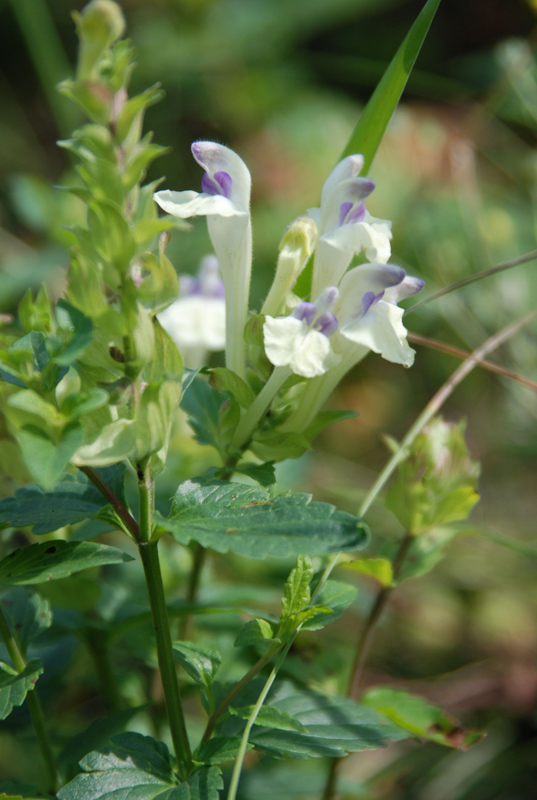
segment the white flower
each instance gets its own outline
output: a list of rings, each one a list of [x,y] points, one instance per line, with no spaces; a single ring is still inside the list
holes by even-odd
[[[272,364],[277,367],[289,367],[293,373],[308,378],[321,375],[337,362],[331,347],[329,338],[337,331],[338,323],[336,317],[329,310],[337,300],[338,290],[332,286],[314,303],[303,302],[296,307],[290,316],[274,318],[266,316],[263,329],[265,350],[267,356]]]
[[[249,172],[243,161],[229,148],[213,142],[195,142],[192,146],[193,156],[205,171],[202,180],[202,192],[186,191],[181,192],[161,191],[154,194],[154,199],[164,211],[183,219],[195,216],[206,216],[209,233],[222,273],[226,298],[226,365],[245,378],[245,347],[243,332],[247,317],[252,255],[252,240],[249,207],[251,181]]]
[[[170,336],[182,354],[186,367],[197,368],[204,363],[207,351],[218,351],[224,349],[226,340],[225,325],[225,295],[223,282],[220,278],[218,260],[213,256],[207,256],[202,261],[197,276],[179,275],[179,296],[171,305],[157,315],[162,326]]]
[[[325,290],[316,303],[301,303],[289,317],[267,318],[264,327],[265,352],[275,367],[287,366],[296,374],[313,379],[305,385],[299,405],[281,429],[301,431],[309,425],[322,405],[345,374],[371,350],[388,360],[408,367],[412,365],[415,353],[407,343],[407,332],[402,322],[404,311],[396,305],[399,300],[417,293],[423,288],[424,282],[420,279],[408,276],[402,268],[386,264],[364,264],[351,270],[342,278],[339,288],[331,287]]]
[[[369,261],[386,262],[390,256],[391,222],[372,217],[366,209],[364,201],[375,188],[375,183],[370,179],[357,177],[363,165],[363,155],[351,155],[340,162],[332,172],[324,184],[321,197],[321,208],[308,209],[308,214],[316,221],[319,229],[319,241],[314,264],[312,286],[312,297],[318,296],[329,285],[337,285],[348,268],[354,256],[363,251]]]

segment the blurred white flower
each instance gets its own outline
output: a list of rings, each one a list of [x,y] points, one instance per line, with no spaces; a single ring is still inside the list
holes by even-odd
[[[179,276],[179,296],[171,305],[157,315],[162,326],[170,336],[182,354],[185,365],[192,369],[202,366],[206,360],[207,352],[223,350],[226,342],[225,319],[226,318],[224,285],[220,277],[218,261],[215,256],[209,255],[202,260],[197,276],[184,274]]]

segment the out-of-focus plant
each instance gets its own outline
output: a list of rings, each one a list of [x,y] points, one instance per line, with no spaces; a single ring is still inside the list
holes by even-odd
[[[414,736],[461,750],[473,745],[482,734],[465,731],[441,709],[401,690],[376,688],[355,699],[374,629],[396,584],[436,564],[454,523],[464,521],[475,503],[477,467],[467,453],[462,427],[433,418],[450,393],[485,355],[520,329],[525,320],[513,323],[476,350],[433,398],[383,470],[356,515],[302,493],[276,490],[275,464],[305,454],[320,431],[354,413],[322,408],[343,377],[371,351],[408,368],[415,361],[399,302],[421,291],[425,282],[391,263],[391,224],[367,209],[375,184],[366,175],[440,2],[428,0],[370,101],[341,159],[324,182],[320,203],[290,224],[281,241],[274,281],[258,314],[250,310],[253,239],[250,172],[241,157],[224,145],[202,140],[191,145],[194,158],[203,171],[200,192],[162,190],[159,180],[144,183],[149,166],[167,150],[142,133],[145,111],[163,97],[159,86],[129,95],[133,55],[120,8],[111,0],[92,0],[75,18],[80,44],[77,74],[60,87],[90,121],[60,143],[76,163],[76,178],[67,189],[85,208],[84,220],[70,228],[74,242],[64,295],[55,303],[44,288],[21,299],[16,322],[8,319],[0,340],[2,443],[20,488],[0,502],[0,522],[7,531],[8,553],[0,561],[0,633],[9,662],[0,663],[0,710],[4,719],[26,701],[46,772],[40,788],[0,783],[4,796],[34,797],[43,788],[60,800],[169,797],[217,800],[226,782],[228,800],[236,800],[247,750],[274,757],[330,759],[323,797],[328,800],[336,793],[337,764],[347,753],[376,748]],[[354,587],[330,576],[338,564],[374,579],[380,588],[356,642],[346,697],[293,678],[287,657],[301,633],[318,631],[339,618],[355,599]],[[74,632],[94,658],[106,715],[72,738],[54,733],[41,704],[41,687],[47,676],[46,657],[33,640],[68,643]],[[211,604],[200,602],[199,586],[208,552],[219,558],[224,570],[233,569],[235,555],[247,559],[291,558],[295,564],[283,584],[280,609],[256,596],[255,608],[217,596]],[[399,468],[386,502],[406,531],[393,557],[354,558],[370,539],[363,517],[395,469]],[[197,277],[178,275],[167,254],[170,234],[187,238],[187,220],[204,215],[215,254],[204,261]],[[172,482],[174,459],[188,463],[188,447],[175,448],[179,404],[199,445],[207,449],[206,472],[174,483],[171,509],[156,489]],[[209,636],[189,639],[195,616],[217,617],[223,612],[243,617],[225,637],[216,622]],[[168,603],[175,562],[184,559],[186,576],[181,605]],[[134,592],[125,591],[122,581],[133,553],[141,563]],[[225,350],[225,366],[204,367],[207,351]],[[130,680],[115,676],[112,662],[121,652]],[[79,572],[101,569],[102,590]],[[15,531],[32,527],[20,547]],[[219,765],[234,761],[230,775]],[[168,215],[159,218],[155,201]]]

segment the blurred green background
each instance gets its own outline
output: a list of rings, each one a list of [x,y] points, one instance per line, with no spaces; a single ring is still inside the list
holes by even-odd
[[[458,535],[434,570],[399,589],[378,631],[368,668],[367,682],[387,681],[413,689],[442,704],[469,725],[486,727],[489,737],[467,754],[408,743],[350,758],[343,771],[345,796],[389,800],[530,800],[537,796],[537,502],[537,437],[535,392],[515,381],[476,369],[444,406],[446,419],[468,418],[467,435],[473,457],[482,461],[481,502],[472,515],[471,535]],[[318,202],[321,186],[343,148],[363,105],[423,4],[410,0],[123,0],[129,33],[139,52],[133,92],[160,80],[167,98],[148,112],[146,127],[155,131],[155,141],[174,149],[151,168],[150,180],[164,174],[167,189],[199,188],[200,174],[188,151],[193,139],[216,139],[239,151],[252,172],[255,255],[252,306],[257,307],[270,282],[278,243],[288,221]],[[537,247],[537,72],[534,51],[537,35],[537,1],[444,0],[371,173],[378,185],[368,205],[374,215],[393,220],[393,261],[427,280],[427,292]],[[56,81],[68,76],[75,59],[76,41],[70,12],[85,5],[61,0],[0,0],[0,312],[11,314],[26,288],[46,281],[53,296],[61,295],[71,239],[68,228],[83,212],[75,199],[53,188],[68,181],[69,161],[55,143],[83,121],[53,89]],[[318,442],[316,452],[282,467],[279,480],[354,511],[388,456],[382,434],[401,438],[426,402],[458,364],[454,358],[420,346],[415,365],[409,372],[371,355],[342,385],[330,405],[355,409],[360,416],[328,430]],[[408,318],[409,329],[468,350],[535,307],[537,296],[536,260],[440,299]],[[289,659],[288,671],[336,690],[351,653],[353,637],[376,589],[363,579],[355,608],[320,635],[303,634]],[[203,598],[212,597],[215,575],[228,601],[237,596],[236,577],[248,582],[241,597],[253,603],[274,602],[276,586],[289,565],[215,560],[207,570]],[[313,798],[320,784],[321,764],[267,764],[244,780],[242,800]],[[54,710],[65,732],[96,713],[95,689],[79,648],[62,646],[80,686]],[[537,382],[534,322],[491,356],[498,363]],[[190,234],[174,233],[168,252],[179,272],[193,271],[210,245],[202,222]],[[13,731],[0,728],[0,776],[16,762],[22,779],[34,755],[30,744],[22,752]],[[186,455],[175,460],[161,491],[169,497],[177,480],[203,468],[207,456],[191,444]],[[395,521],[379,504],[369,516],[375,542],[394,541],[400,534]],[[206,618],[197,628],[223,639],[238,621]],[[168,582],[172,594],[187,566],[180,555],[170,553]],[[122,663],[124,696],[137,697],[135,670]],[[0,455],[4,493],[10,493],[16,482],[6,453]],[[147,636],[128,642],[133,661],[146,648]],[[122,603],[139,589],[132,585]]]

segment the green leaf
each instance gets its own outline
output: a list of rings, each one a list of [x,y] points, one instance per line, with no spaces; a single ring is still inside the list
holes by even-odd
[[[88,465],[99,466],[108,466],[123,460],[133,454],[136,446],[136,424],[134,420],[118,419],[104,427],[101,432],[94,441],[77,449],[73,462],[78,466]]]
[[[68,424],[64,429],[58,442],[54,442],[40,429],[32,425],[28,425],[17,431],[17,435],[26,466],[32,478],[37,481],[45,488],[49,488],[55,485],[83,441],[83,431],[79,423],[74,422]]]
[[[36,787],[29,784],[22,783],[17,780],[8,780],[0,782],[0,800],[53,800],[52,795],[44,795],[42,791]]]
[[[111,546],[87,542],[68,542],[59,540],[29,545],[14,551],[0,561],[0,583],[7,586],[36,584],[51,580],[61,579],[79,571],[94,567],[134,560],[127,554]]]
[[[323,411],[319,413],[305,430],[304,435],[306,438],[312,440],[327,427],[338,422],[358,417],[357,413],[353,411],[340,410],[342,411]]]
[[[349,584],[333,580],[328,579],[315,599],[316,607],[320,607],[319,613],[302,623],[302,630],[307,630],[311,631],[318,630],[338,619],[342,614],[355,600],[357,593],[357,588]]]
[[[386,587],[391,586],[393,579],[393,570],[391,562],[387,559],[383,558],[365,558],[361,559],[344,561],[339,565],[372,578],[379,582],[381,586]]]
[[[364,155],[364,165],[361,172],[362,177],[367,174],[384,134],[401,96],[441,0],[428,0],[410,30],[368,102],[341,156],[343,158],[351,154],[360,153]]]
[[[283,494],[272,498],[265,489],[235,483],[197,480],[179,485],[168,520],[156,511],[155,520],[157,527],[170,532],[176,540],[185,545],[195,541],[220,553],[230,551],[256,558],[271,556],[283,557],[299,553],[312,556],[357,549],[365,546],[368,538],[367,528],[362,520],[327,503],[313,502],[308,494]]]
[[[265,645],[272,641],[273,633],[272,625],[264,619],[257,618],[247,622],[239,632],[234,643],[234,647],[244,647],[254,645],[261,643]]]
[[[32,525],[34,534],[42,534],[57,530],[65,525],[74,524],[88,518],[94,518],[107,503],[102,494],[92,485],[85,480],[78,480],[67,474],[63,480],[50,490],[44,489],[37,484],[30,484],[17,490],[14,496],[0,500],[0,521],[15,527],[24,527]]]
[[[15,587],[3,593],[0,599],[0,608],[7,619],[11,630],[15,633],[18,642],[24,654],[30,642],[51,626],[52,622],[52,613],[48,601],[32,591],[19,587]]]
[[[116,126],[116,135],[119,142],[121,142],[127,137],[130,128],[134,121],[150,106],[160,101],[164,96],[164,92],[158,83],[126,101],[118,115]]]
[[[277,462],[291,458],[297,458],[303,455],[307,450],[311,448],[310,442],[305,435],[293,432],[279,432],[269,431],[255,433],[250,448],[255,455],[265,461],[272,461]]]
[[[343,757],[346,753],[386,746],[390,742],[406,738],[406,733],[373,709],[347,698],[326,696],[316,692],[296,689],[288,683],[281,683],[269,696],[268,706],[284,712],[306,727],[306,732],[270,729],[255,726],[249,740],[258,748],[274,755],[302,759],[325,756],[332,757]],[[231,736],[236,734],[230,730]]]
[[[58,766],[67,781],[71,779],[79,772],[79,763],[87,753],[107,744],[109,739],[113,736],[121,733],[126,726],[135,715],[147,708],[147,705],[128,708],[113,714],[105,718],[95,720],[83,731],[70,738],[58,758]]]
[[[289,617],[303,610],[309,605],[311,597],[310,586],[311,580],[313,576],[313,568],[310,558],[298,555],[296,566],[291,572],[284,587],[284,596],[282,600],[282,608],[281,621],[283,622]]]
[[[218,367],[211,370],[210,377],[210,383],[218,392],[227,393],[243,408],[247,408],[251,405],[255,398],[253,391],[243,379],[229,368]]]
[[[363,703],[384,715],[398,726],[416,736],[430,740],[446,746],[461,749],[467,749],[482,739],[483,733],[463,730],[458,723],[449,717],[443,709],[430,704],[422,698],[408,693],[402,690],[396,690],[388,688],[375,688],[366,692],[362,699]]]
[[[276,477],[273,460],[262,464],[257,464],[253,462],[244,462],[233,468],[234,472],[246,475],[265,487],[268,487],[272,485],[276,482]],[[226,468],[223,468],[220,472],[224,472]]]
[[[34,658],[28,661],[24,670],[18,674],[11,671],[7,666],[0,662],[0,719],[5,719],[11,712],[14,706],[20,706],[24,701],[28,692],[33,690],[38,677],[43,673],[43,667],[40,659]]]
[[[179,291],[178,277],[174,267],[164,253],[160,251],[160,255],[146,252],[140,261],[143,279],[137,289],[137,295],[144,308],[156,313],[164,309],[177,298]],[[146,228],[149,222],[158,223],[162,220],[145,221]],[[138,229],[143,224],[139,222]]]
[[[454,528],[439,528],[422,534],[414,539],[399,575],[398,582],[411,577],[419,577],[431,571],[444,557],[444,551],[447,546],[462,530]]]
[[[256,725],[268,728],[289,731],[293,731],[302,733],[307,732],[307,728],[293,716],[284,710],[271,706],[262,706],[256,718]],[[254,709],[255,705],[246,706],[237,709],[230,706],[229,711],[232,715],[248,720]]]
[[[214,678],[221,664],[222,659],[219,653],[215,650],[211,648],[206,648],[200,645],[189,642],[183,642],[177,641],[173,643],[174,658],[196,682],[210,689]]]
[[[58,794],[58,800],[218,800],[219,791],[223,786],[218,766],[203,767],[191,774],[186,782],[178,784],[174,772],[174,765],[166,746],[148,736],[143,736],[137,733],[126,733],[113,737],[109,745],[90,753],[80,762],[83,772],[62,788]]]
[[[219,413],[222,402],[227,398],[210,386],[199,374],[192,381],[184,391],[181,402],[181,406],[188,416],[189,422],[195,434],[195,438],[199,443],[213,446],[218,449],[218,435]]]
[[[67,343],[54,358],[55,362],[61,365],[67,366],[77,360],[91,343],[93,336],[93,324],[90,318],[85,316],[82,312],[64,300],[59,300],[56,306],[56,315],[60,328],[68,330],[72,332],[72,336]]]
[[[157,452],[167,443],[174,416],[179,404],[181,389],[180,383],[173,381],[165,381],[160,384],[150,384],[146,386],[141,396],[136,421],[136,458],[140,460],[146,456]]]
[[[158,383],[165,380],[172,380],[177,382],[181,385],[182,381],[181,391],[185,392],[185,387],[189,385],[186,370],[183,381],[183,364],[181,355],[177,347],[166,331],[162,327],[156,317],[153,321],[153,325],[155,341],[155,357],[145,367],[143,373],[143,378],[146,383]],[[192,379],[196,373],[192,373]]]
[[[120,212],[110,203],[102,203],[92,202],[89,207],[88,222],[94,246],[100,257],[117,271],[116,279],[120,278],[125,272],[135,251],[135,242],[127,224]]]
[[[231,736],[227,737],[213,736],[210,740],[201,743],[193,754],[193,760],[207,765],[212,764],[218,764],[227,761],[233,760],[237,757],[241,744],[241,737],[235,737]],[[253,749],[253,745],[248,744],[247,750]]]

